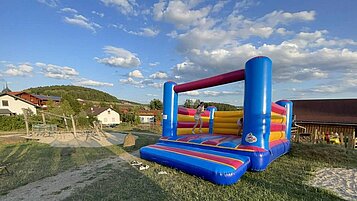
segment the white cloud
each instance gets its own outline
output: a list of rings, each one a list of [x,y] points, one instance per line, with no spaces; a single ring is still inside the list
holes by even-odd
[[[149,86],[160,89],[163,87],[163,83],[152,83],[147,85]]]
[[[139,88],[143,88],[144,86],[142,83],[142,81],[136,81],[132,78],[130,77],[126,79],[122,79],[118,80],[120,81],[120,83],[132,85]]]
[[[190,4],[190,2],[185,2],[178,0],[174,1],[167,2],[166,1],[162,1],[158,3],[154,4],[153,13],[154,11],[154,18],[157,20],[162,20],[174,24],[178,28],[182,29],[186,29],[193,25],[197,25],[201,23],[205,20],[205,18],[209,13],[211,9],[211,5],[197,10],[192,9],[196,4]]]
[[[159,65],[161,63],[159,62],[152,62],[154,63],[149,63],[149,66],[153,67]]]
[[[167,79],[168,77],[167,73],[163,72],[159,71],[161,72],[157,72],[155,73],[150,75],[149,77],[153,79]]]
[[[278,28],[278,30],[277,28],[275,32],[283,36],[289,35],[294,33],[291,31],[289,31],[284,28]]]
[[[215,91],[204,91],[202,92],[204,95],[211,96],[217,96],[221,94],[221,92]]]
[[[66,7],[66,8],[61,9],[62,12],[74,13],[78,13],[79,12],[75,9]]]
[[[57,79],[65,79],[63,80],[71,79],[75,79],[79,74],[75,69],[67,66],[58,66],[58,65],[39,63],[39,62],[35,65],[42,68],[42,71],[45,77],[47,77]]]
[[[92,11],[91,13],[98,16],[102,18],[105,16],[104,13],[101,13],[96,11]]]
[[[100,0],[107,6],[113,6],[117,8],[122,14],[127,15],[137,15],[137,13],[134,9],[135,6],[137,6],[137,2],[136,4],[135,0]]]
[[[122,26],[118,26],[115,28],[119,28],[128,33],[134,35],[149,37],[153,37],[157,36],[160,32],[160,31],[155,29],[149,28],[140,28],[141,31],[136,32],[134,31],[128,30]]]
[[[7,70],[5,70],[4,75],[9,76],[23,76],[23,77],[27,76],[31,76],[33,71],[33,67],[29,64],[25,63],[24,64],[20,64],[16,66],[17,65],[11,64],[7,64],[6,66]]]
[[[64,22],[66,22],[66,23],[82,27],[90,30],[94,33],[97,31],[95,30],[102,27],[98,24],[93,22],[90,22],[87,18],[82,15],[75,14],[73,17],[66,17],[64,18]]]
[[[138,88],[150,87],[157,88],[161,88],[163,87],[163,83],[159,83],[155,82],[151,79],[146,79],[138,81],[133,79],[134,78],[129,77],[126,79],[120,79],[119,82],[125,84],[132,85]]]
[[[189,96],[196,96],[200,95],[200,92],[196,90],[192,90],[192,91],[183,92],[182,94],[188,95]]]
[[[144,77],[140,71],[139,70],[135,70],[129,73],[130,78],[131,77],[140,78],[144,78]]]
[[[57,7],[59,0],[36,0],[40,3],[42,3],[47,5],[48,6],[53,7]]]
[[[102,58],[95,58],[98,62],[107,65],[115,67],[119,67],[128,68],[138,67],[141,63],[140,59],[133,53],[129,51],[122,48],[119,48],[111,46],[107,46],[103,48],[105,53],[109,55],[110,55],[110,57]]]
[[[113,83],[101,82],[88,79],[81,79],[73,83],[75,85],[86,86],[103,87],[113,87],[114,85]]]
[[[230,2],[228,1],[218,1],[218,3],[213,6],[212,11],[213,13],[217,13],[222,10],[222,9],[225,5],[226,4]]]

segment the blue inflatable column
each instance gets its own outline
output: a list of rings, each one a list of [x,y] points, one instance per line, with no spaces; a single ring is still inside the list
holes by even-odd
[[[178,103],[178,95],[174,90],[174,86],[177,84],[173,82],[167,82],[164,84],[163,105],[163,122],[162,126],[163,126],[162,132],[162,136],[176,136],[177,134],[177,123]]]
[[[271,124],[271,103],[272,81],[272,61],[267,57],[262,56],[253,58],[248,61],[245,66],[245,84],[244,107],[244,119],[242,145],[247,145],[260,147],[268,150],[269,148],[270,122]]]
[[[291,101],[287,100],[281,100],[276,102],[277,104],[286,108],[286,132],[285,130],[287,140],[290,140],[291,138],[291,134],[292,120],[293,104]]]
[[[217,108],[213,106],[209,106],[208,108],[207,106],[207,110],[210,112],[209,121],[209,134],[213,134],[214,118],[214,114],[217,109]]]

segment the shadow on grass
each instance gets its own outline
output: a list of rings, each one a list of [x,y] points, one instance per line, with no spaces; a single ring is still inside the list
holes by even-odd
[[[27,143],[7,144],[0,144],[0,163],[8,163],[8,169],[13,173],[10,175],[5,175],[1,176],[0,189],[0,195],[7,194],[8,191],[46,177],[52,176],[69,169],[83,165],[95,160],[105,158],[114,154],[106,148],[65,148],[51,147],[46,144],[42,144],[35,142],[25,142]]]
[[[148,177],[142,172],[136,169],[127,163],[121,165],[120,169],[113,169],[109,172],[109,176],[105,178],[95,182],[90,185],[85,187],[84,189],[78,190],[68,198],[65,200],[141,200],[172,200],[170,194],[164,192],[163,189],[150,178]]]

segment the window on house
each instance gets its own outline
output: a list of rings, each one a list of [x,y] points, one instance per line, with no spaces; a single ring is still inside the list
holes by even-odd
[[[2,106],[9,106],[9,104],[7,100],[2,100]]]
[[[112,122],[115,122],[115,118],[112,118]]]
[[[104,122],[107,122],[107,118],[104,118]]]
[[[110,115],[110,110],[108,110],[108,115]]]

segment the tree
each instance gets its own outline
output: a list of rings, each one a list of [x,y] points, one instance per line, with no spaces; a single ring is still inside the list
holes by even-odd
[[[184,107],[188,108],[192,108],[193,106],[193,101],[190,99],[186,99],[184,105]]]
[[[81,105],[73,96],[69,94],[65,94],[64,96],[63,94],[61,101],[65,101],[64,100],[68,101],[69,104],[75,113],[76,114],[78,114],[79,113],[81,109]]]
[[[151,99],[150,105],[150,109],[155,110],[162,110],[163,106],[162,102],[158,99],[153,99],[152,101]]]
[[[196,99],[193,105],[193,108],[197,108],[200,104],[201,101],[198,99]]]

